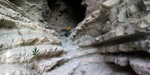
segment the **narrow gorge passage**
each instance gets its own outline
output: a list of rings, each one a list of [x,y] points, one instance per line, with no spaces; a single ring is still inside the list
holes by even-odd
[[[150,75],[150,26],[150,0],[0,0],[0,75]],[[71,33],[68,37],[64,36],[66,29],[69,24],[72,29]]]
[[[48,22],[48,27],[46,28],[50,28],[55,30],[58,34],[58,36],[61,41],[62,45],[65,48],[66,47],[71,48],[71,44],[70,47],[69,47],[69,44],[66,44],[66,39],[69,38],[65,36],[67,26],[70,25],[71,27],[72,32],[74,29],[78,24],[79,23],[85,18],[86,7],[82,6],[81,4],[82,0],[46,0],[48,1],[48,5],[50,9],[51,13],[50,16],[51,16],[49,21]]]
[[[80,22],[84,21],[85,16],[86,12],[86,5],[84,6],[82,5],[81,7],[82,1],[83,0],[48,0],[48,5],[51,11],[51,17],[48,23],[50,25],[48,25],[49,27],[48,28],[54,29],[58,34],[59,39],[61,40],[62,46],[67,53],[61,57],[72,57],[67,60],[63,61],[59,64],[57,64],[57,67],[63,68],[61,67],[66,66],[66,63],[70,63],[71,62],[77,65],[77,64],[73,62],[77,62],[78,63],[85,60],[83,57],[85,57],[89,58],[89,61],[92,59],[94,59],[93,57],[99,56],[98,59],[99,57],[98,64],[95,60],[91,63],[89,62],[89,64],[93,64],[89,67],[88,68],[92,70],[86,73],[90,73],[86,75],[95,74],[99,72],[101,71],[103,72],[99,74],[101,75],[104,72],[106,72],[102,70],[105,69],[110,71],[110,72],[107,73],[111,73],[111,69],[115,70],[114,71],[114,73],[119,74],[118,70],[119,71],[121,71],[123,73],[127,72],[127,73],[135,75],[135,73],[128,70],[132,70],[131,68],[127,66],[128,67],[119,67],[113,64],[109,64],[110,63],[105,64],[102,56],[101,55],[97,55],[95,50],[91,48],[88,49],[88,47],[84,49],[86,49],[87,50],[82,49],[78,49],[75,47],[78,47],[73,45],[72,46],[73,42],[68,43],[67,41],[71,41],[66,39],[69,37],[64,36],[66,28],[69,25],[71,25],[73,31],[74,30],[73,28],[77,27],[77,26]],[[81,68],[76,66],[72,75],[80,74],[80,72],[81,70],[81,74],[85,75],[84,74],[84,70]],[[50,71],[51,72],[47,74],[53,74],[53,70],[52,72]],[[55,66],[54,69],[53,67],[54,71],[57,70]],[[94,70],[97,70],[97,72],[95,73],[94,74]],[[78,64],[78,66],[84,66],[79,64]],[[108,64],[110,67],[107,67]],[[105,73],[103,74],[105,75]],[[100,62],[102,63],[99,63]],[[114,67],[116,68],[113,68]]]
[[[83,1],[79,0],[72,0],[74,1],[66,0],[46,0],[48,1],[48,5],[51,11],[51,17],[49,21],[48,22],[48,27],[54,29],[59,35],[60,36],[62,37],[66,31],[65,31],[68,25],[70,25],[72,29],[73,30],[78,24],[79,23],[84,19],[85,15],[86,8],[82,6],[81,7],[81,2]]]

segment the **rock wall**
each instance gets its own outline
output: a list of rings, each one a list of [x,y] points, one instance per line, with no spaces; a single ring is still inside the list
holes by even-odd
[[[39,1],[33,0],[29,0],[25,1],[21,0],[1,0],[0,3],[0,75],[38,75],[37,69],[34,69],[36,64],[36,62],[39,62],[44,60],[46,61],[50,59],[51,58],[56,57],[64,52],[64,50],[61,46],[61,43],[57,36],[57,33],[53,30],[44,28],[44,26],[48,23],[44,20],[49,19],[50,16],[49,15],[50,11],[47,5],[47,1],[45,0],[37,0]],[[36,46],[37,50],[38,49],[40,54],[38,55],[41,57],[36,60],[35,57],[32,52]]]
[[[88,47],[89,48],[94,48],[98,49],[98,52],[104,56],[104,61],[109,63],[113,63],[119,66],[131,68],[136,74],[141,75],[148,75],[150,74],[148,68],[149,58],[148,60],[149,54],[149,41],[150,43],[149,36],[150,38],[149,29],[149,18],[150,20],[149,11],[149,1],[147,0],[97,0],[97,2],[93,1],[84,0],[84,5],[87,5],[87,10],[88,8],[86,15],[88,15],[82,22],[78,24],[78,25],[69,37],[76,46],[77,44],[79,48],[83,49]]]
[[[76,20],[71,20],[73,19],[72,15],[73,11],[63,0],[50,0],[49,8],[47,0],[11,0],[1,0],[0,3],[0,75],[125,75],[149,75],[149,36],[150,38],[149,31],[150,18],[149,11],[149,0],[83,0],[81,4],[86,7],[86,11],[84,20],[78,24],[76,28],[71,31],[71,35],[66,39],[66,37],[59,36],[55,31],[60,31],[64,29],[66,24],[70,24],[76,27]],[[35,48],[36,47],[39,52],[39,58],[35,57],[32,52]],[[62,25],[62,27],[58,26]]]

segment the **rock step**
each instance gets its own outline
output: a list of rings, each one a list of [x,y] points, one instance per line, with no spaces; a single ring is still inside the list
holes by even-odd
[[[54,57],[59,55],[63,53],[64,51],[65,50],[61,47],[56,45],[57,46],[51,45],[38,45],[36,46],[31,46],[21,47],[10,49],[6,51],[5,50],[3,54],[2,52],[1,58],[1,62],[4,63],[24,63],[28,61],[28,62],[34,60],[33,52],[32,52],[34,49],[36,47],[40,54],[39,53],[40,58],[38,59],[45,59]]]
[[[110,55],[106,55],[104,58],[105,61],[111,63],[109,62],[114,63],[116,64],[116,65],[129,67],[130,65],[130,68],[134,71],[139,75],[150,75],[149,69],[150,67],[150,63],[149,65],[150,61],[149,58],[136,57],[132,56],[134,57],[126,56],[120,56]]]

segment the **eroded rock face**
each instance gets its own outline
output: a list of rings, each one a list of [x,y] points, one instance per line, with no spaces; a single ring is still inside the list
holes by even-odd
[[[0,74],[3,75],[123,75],[121,74],[130,75],[137,75],[135,74],[144,75],[149,75],[149,59],[147,58],[149,54],[149,45],[150,41],[149,26],[150,22],[149,7],[149,1],[145,0],[83,0],[80,4],[87,8],[86,9],[85,17],[83,21],[79,23],[77,27],[70,32],[72,32],[69,38],[63,37],[58,37],[55,31],[64,31],[65,27],[67,27],[63,25],[71,24],[74,28],[77,20],[70,20],[75,18],[71,17],[73,10],[62,0],[51,0],[50,9],[48,6],[47,0],[11,0],[1,0],[0,3],[0,64]],[[35,58],[32,51],[36,47],[39,51],[39,58]],[[52,28],[56,30],[52,30]]]
[[[99,50],[98,52],[103,54],[104,56],[104,60],[105,62],[114,63],[119,66],[125,66],[129,68],[129,67],[138,74],[141,75],[149,74],[147,71],[148,66],[145,66],[141,64],[142,60],[147,60],[147,59],[149,52],[149,39],[150,35],[149,30],[149,9],[148,4],[149,6],[149,1],[145,0],[104,0],[98,1],[94,4],[95,6],[90,5],[92,1],[85,0],[83,4],[87,5],[87,9],[93,7],[93,9],[94,10],[87,10],[86,17],[82,22],[78,24],[78,25],[72,33],[69,38],[71,39],[74,44],[78,45],[79,48],[94,48]],[[99,9],[94,8],[97,5],[98,4],[99,5]],[[136,62],[133,63],[134,60],[138,60],[140,62],[134,63]],[[138,68],[134,66],[136,65],[140,69],[136,69]]]
[[[57,33],[53,30],[44,28],[44,25],[45,27],[47,23],[46,20],[49,19],[50,19],[50,10],[47,4],[47,1],[45,0],[35,1],[37,0],[29,0],[25,1],[19,0],[4,0],[0,1],[0,64],[1,71],[0,69],[0,75],[38,75],[38,71],[36,71],[35,66],[33,66],[36,62],[40,62],[41,60],[45,60],[46,63],[50,58],[56,57],[64,53],[64,49],[61,47],[61,43],[57,36]],[[33,51],[35,47],[39,50],[39,58],[37,59],[35,59],[35,55],[34,57],[32,50]]]

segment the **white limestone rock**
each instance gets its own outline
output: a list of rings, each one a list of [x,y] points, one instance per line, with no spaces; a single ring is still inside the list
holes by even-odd
[[[64,59],[60,58],[51,58],[53,59],[46,60],[44,59],[36,63],[34,63],[34,67],[38,73],[42,74],[44,72],[50,71],[51,70],[56,67],[58,67],[56,66],[60,64],[59,63]]]
[[[21,65],[13,64],[14,65],[10,64],[1,64],[0,67],[0,75],[39,75],[33,70],[32,70],[27,67]]]
[[[123,11],[121,11],[118,15],[118,21],[120,22],[124,22],[127,18],[127,13],[126,12],[128,11],[125,10]]]
[[[109,56],[105,55],[104,57],[104,61],[107,62],[112,62],[116,64],[116,65],[123,66],[128,66],[129,65],[129,61],[128,57],[120,56],[115,56],[111,55]]]
[[[150,70],[149,72],[150,68],[149,70],[150,66],[150,63],[149,65],[150,60],[146,59],[140,59],[136,58],[138,59],[130,59],[130,64],[134,71],[139,75],[150,75]]]
[[[103,5],[105,7],[110,8],[114,6],[115,5],[119,4],[120,2],[120,0],[108,0],[104,2]]]
[[[145,4],[142,6],[138,5],[139,0],[88,0],[83,0],[82,5],[86,6],[86,11],[84,20],[80,23],[78,25],[72,32],[68,40],[63,42],[65,48],[60,47],[61,45],[60,41],[56,35],[58,34],[55,31],[50,29],[46,29],[45,27],[49,28],[53,28],[58,31],[67,27],[59,25],[63,25],[70,24],[76,27],[75,22],[71,21],[72,17],[71,13],[65,13],[61,14],[60,11],[63,11],[67,9],[71,11],[70,7],[67,7],[66,3],[60,0],[55,1],[60,7],[59,9],[53,8],[54,10],[52,11],[48,8],[46,0],[28,0],[24,1],[22,0],[18,0],[18,2],[14,0],[0,0],[0,21],[3,25],[0,30],[0,55],[1,63],[6,64],[0,66],[0,73],[5,74],[17,74],[34,75],[38,75],[29,69],[25,74],[26,69],[32,66],[21,67],[17,65],[17,66],[13,63],[19,63],[22,65],[27,62],[33,59],[32,51],[36,46],[40,53],[40,59],[33,62],[36,62],[34,67],[36,71],[42,73],[41,75],[82,75],[80,74],[87,75],[115,75],[130,74],[125,70],[121,71],[120,68],[116,71],[116,66],[110,67],[113,65],[106,65],[101,55],[96,53],[109,53],[137,51],[145,51],[149,54],[149,48],[150,48],[148,39],[144,40],[140,40],[120,43],[119,44],[115,44],[111,41],[118,38],[123,38],[132,34],[134,35],[138,32],[143,32],[148,33],[150,32],[149,21],[149,1],[145,0],[141,0]],[[144,75],[149,74],[149,69],[148,71],[149,66],[146,66],[148,61],[146,62],[142,59],[137,61],[134,59],[129,61],[134,71],[138,74]],[[119,57],[109,56],[104,58],[106,62],[113,62],[121,66],[128,66],[128,58],[124,57]],[[96,43],[106,43],[112,46],[107,46],[102,45],[102,47],[96,46],[90,46]],[[67,54],[60,54],[64,53],[64,48]],[[61,19],[59,16],[57,15],[61,15]],[[6,22],[2,22],[3,19]],[[88,47],[86,48],[80,48],[82,47]],[[69,17],[69,19],[65,18]],[[48,23],[45,21],[49,21]],[[6,63],[11,63],[7,64]]]
[[[150,9],[149,5],[150,7],[150,1],[148,0],[143,0],[145,7],[146,5],[146,10],[149,11]]]
[[[63,53],[64,50],[62,50],[64,49],[58,46],[46,45],[39,45],[37,46],[33,46],[21,47],[10,49],[6,51],[3,53],[2,52],[1,58],[1,62],[4,63],[22,63],[26,62],[35,61],[33,59],[34,57],[32,52],[35,47],[39,50],[40,55],[41,56],[39,57],[44,59],[46,56],[46,58],[50,58],[54,56],[56,56],[62,53]]]

